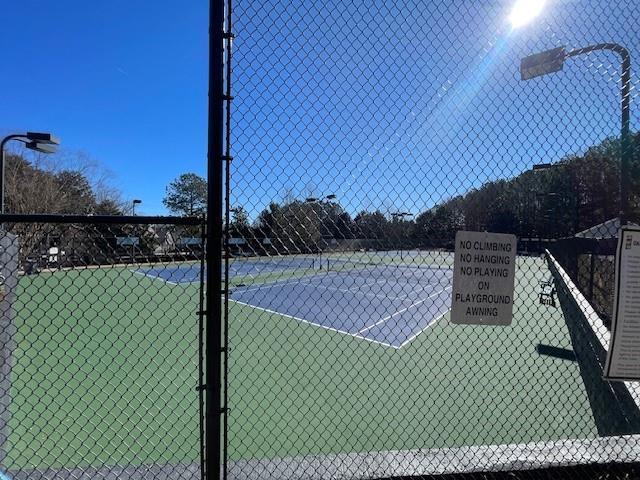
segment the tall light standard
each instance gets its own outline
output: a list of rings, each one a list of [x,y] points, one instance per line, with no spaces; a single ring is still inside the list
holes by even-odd
[[[327,203],[331,200],[334,200],[338,197],[334,194],[330,194],[321,198],[311,197],[306,198],[305,201],[307,203]]]
[[[47,154],[56,152],[56,146],[60,143],[58,138],[49,133],[33,132],[27,132],[19,134],[12,134],[4,137],[0,142],[0,213],[5,213],[5,147],[6,143],[12,140],[18,141],[24,143],[27,149]]]
[[[131,255],[132,263],[134,262],[135,254],[135,240],[136,236],[134,235],[131,239]],[[132,202],[132,216],[135,216],[135,209],[136,205],[140,204],[143,202],[139,199],[133,199]]]
[[[573,217],[573,225],[574,233],[579,232],[580,222],[580,192],[578,184],[571,170],[567,164],[559,163],[554,164],[552,163],[543,163],[539,164],[534,164],[532,168],[533,172],[549,170],[553,168],[563,168],[569,171],[571,178],[571,182],[574,187],[573,192],[575,200],[575,209]],[[565,199],[570,198],[566,191],[562,193],[556,192],[536,192],[536,198],[559,198]],[[537,199],[536,200],[536,209],[537,207]]]
[[[136,205],[138,205],[142,203],[143,202],[139,199],[134,199],[132,202],[132,216],[134,216],[136,215],[135,211]]]
[[[404,218],[406,217],[413,216],[413,214],[409,212],[393,212],[392,211],[391,216],[399,220],[404,223]],[[404,245],[402,241],[405,237],[405,233],[404,226],[405,225],[401,224],[402,232],[401,237],[401,245],[400,252],[401,262],[403,259],[403,247]]]
[[[629,211],[629,167],[631,154],[630,147],[630,115],[631,61],[629,51],[619,44],[611,43],[602,43],[571,50],[567,52],[563,46],[525,57],[521,61],[520,71],[522,80],[527,80],[562,70],[565,59],[595,51],[604,50],[612,51],[621,57],[621,143],[620,178],[620,224],[625,226],[628,219]]]
[[[321,205],[321,210],[323,214],[322,221],[324,222],[324,213],[325,205],[330,203],[338,197],[334,194],[329,194],[321,198],[311,197],[306,198],[305,201],[307,203],[317,203]],[[319,268],[322,269],[322,244],[319,247]],[[322,232],[324,224],[322,222],[320,226],[321,228],[321,240],[324,240],[324,236]]]

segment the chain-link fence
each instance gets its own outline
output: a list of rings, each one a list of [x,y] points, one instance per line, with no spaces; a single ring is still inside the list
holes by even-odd
[[[640,137],[637,133],[637,80],[629,61],[638,58],[638,2],[573,1],[307,1],[303,2],[238,0],[226,6],[225,37],[227,212],[225,251],[227,259],[225,381],[224,474],[230,478],[362,478],[523,469],[640,460],[640,392],[634,383],[602,381],[602,365],[609,341],[611,274],[606,252],[576,251],[576,244],[615,242],[620,224],[640,220]],[[518,239],[512,324],[507,327],[453,325],[450,320],[455,235],[460,230],[512,233]]]
[[[577,237],[562,239],[550,245],[549,250],[555,258],[562,266],[565,272],[603,321],[606,328],[610,330],[613,311],[613,306],[615,282],[615,255],[617,228],[612,237],[606,238],[591,238]]]
[[[200,219],[161,217],[89,217],[4,215],[1,234],[0,349],[0,479],[93,479],[97,478],[154,479],[200,478],[201,466],[201,392],[201,304],[204,237]]]
[[[201,219],[154,217],[1,216],[0,243],[0,479],[136,479],[255,478],[371,478],[488,472],[477,477],[533,476],[638,474],[630,463],[640,461],[640,390],[635,383],[603,381],[602,368],[611,337],[612,256],[620,225],[640,222],[640,136],[637,132],[637,82],[633,63],[640,47],[638,2],[501,0],[489,1],[224,1],[224,22],[218,22],[223,3],[213,1],[212,30],[210,177],[217,180],[224,162],[226,182],[209,184],[207,271]],[[509,327],[454,325],[450,315],[458,231],[509,233],[517,237],[513,313]],[[222,331],[216,328],[222,302]],[[217,206],[224,200],[224,222]],[[206,391],[206,419],[201,415]]]

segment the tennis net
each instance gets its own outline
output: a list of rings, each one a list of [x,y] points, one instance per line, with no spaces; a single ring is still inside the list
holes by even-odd
[[[247,273],[261,273],[276,272],[286,270],[310,270],[319,268],[320,266],[318,259],[311,257],[293,257],[283,256],[279,257],[273,256],[266,256],[262,257],[235,257],[230,260],[230,267],[234,272]]]
[[[416,281],[428,280],[432,282],[434,278],[442,278],[451,279],[453,270],[447,267],[435,266],[430,264],[410,263],[394,263],[384,258],[377,258],[368,260],[355,260],[330,258],[323,262],[322,268],[326,268],[328,271],[360,276],[372,276],[399,280]]]

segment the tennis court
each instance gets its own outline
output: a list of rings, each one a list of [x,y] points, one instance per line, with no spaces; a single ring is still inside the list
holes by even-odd
[[[276,280],[255,284],[237,281],[230,298],[235,302],[292,318],[296,320],[395,348],[402,348],[445,314],[449,309],[453,269],[422,265],[355,262],[338,258],[322,259],[312,257],[270,258],[230,261],[230,276],[235,279],[282,273]],[[173,285],[188,284],[199,281],[200,266],[195,263],[168,268],[142,267],[135,272]]]
[[[541,259],[519,258],[513,326],[506,329],[479,329],[451,325],[448,319],[451,270],[434,266],[449,265],[449,254],[440,253],[401,264],[382,255],[358,258],[365,264],[332,255],[312,269],[301,259],[287,258],[277,265],[250,259],[232,262],[234,276],[230,322],[230,459],[234,461],[416,448],[437,448],[594,438],[598,435],[587,393],[576,362],[537,353],[539,344],[571,350],[571,341],[561,310],[538,305],[535,286],[550,274]],[[191,465],[198,459],[197,436],[186,441],[184,434],[198,429],[196,380],[197,374],[197,288],[199,263],[144,266],[137,273],[126,267],[63,271],[22,278],[18,298],[27,300],[46,293],[41,308],[34,310],[21,301],[17,305],[17,332],[9,454],[5,464],[9,472],[50,467],[67,470],[85,464],[89,454],[93,465],[112,464],[128,466],[151,462],[170,466]],[[96,437],[90,437],[82,411],[95,409],[91,420]],[[63,316],[71,301],[70,292],[95,301],[79,302]],[[56,372],[45,392],[41,385],[43,372]],[[180,439],[161,451],[153,448],[165,438]],[[496,410],[515,420],[511,423],[494,422]],[[351,418],[347,437],[338,418]],[[246,425],[252,426],[252,442],[244,442]],[[138,385],[144,385],[144,396],[133,397]],[[36,461],[28,454],[33,449],[43,452]],[[123,438],[132,444],[129,449],[119,449]],[[258,282],[246,282],[250,275],[257,275]],[[49,339],[44,349],[39,345],[43,338]],[[34,421],[34,401],[39,411]],[[159,387],[151,379],[163,379]],[[35,420],[39,428],[29,430]]]
[[[435,268],[427,266],[402,266],[390,264],[375,265],[331,259],[319,273],[302,277],[235,289],[230,297],[233,301],[266,311],[287,316],[296,320],[395,348],[403,347],[449,311],[452,276],[452,270]]]
[[[230,412],[230,459],[235,462],[261,460],[265,469],[299,467],[310,454],[316,462],[328,455],[358,452],[396,452],[418,448],[456,448],[477,445],[505,445],[506,457],[525,443],[597,438],[598,434],[578,362],[539,352],[570,351],[573,345],[561,309],[538,304],[538,282],[551,276],[542,258],[518,257],[513,325],[503,329],[452,325],[448,316],[450,289],[428,298],[451,285],[450,254],[446,252],[425,253],[419,258],[409,258],[404,265],[388,255],[359,255],[374,265],[346,261],[337,255],[329,259],[330,267],[295,279],[282,273],[279,281],[233,289],[229,329],[230,346],[229,399],[235,408]],[[388,330],[357,332],[399,312],[379,325],[388,324]],[[512,421],[496,423],[496,411]],[[421,304],[405,312],[400,310],[424,299]],[[346,426],[339,421],[343,417],[351,419]],[[321,305],[334,301],[326,310]],[[368,305],[375,301],[377,312]]]
[[[249,279],[265,275],[291,271],[312,271],[320,267],[318,258],[297,256],[292,258],[284,257],[268,257],[245,259],[234,259],[229,262],[229,274],[231,278],[241,277]],[[150,277],[160,279],[171,285],[188,284],[200,281],[200,271],[201,267],[199,263],[186,263],[164,266],[146,266],[135,269],[136,273]]]
[[[79,478],[71,469],[87,465],[109,465],[132,466],[144,464],[171,465],[197,463],[199,449],[197,435],[192,434],[198,429],[197,360],[198,336],[197,330],[198,286],[193,284],[177,286],[134,274],[128,267],[112,267],[65,270],[21,277],[15,305],[16,329],[12,376],[8,451],[0,469],[10,473],[10,478]]]

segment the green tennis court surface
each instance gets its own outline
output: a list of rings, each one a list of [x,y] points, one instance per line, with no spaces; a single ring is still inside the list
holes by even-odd
[[[435,448],[593,438],[598,434],[578,363],[557,356],[538,353],[541,345],[562,350],[573,349],[561,309],[538,304],[538,284],[551,276],[543,259],[523,256],[518,260],[514,322],[510,328],[487,328],[452,326],[446,315],[404,348],[394,349],[241,304],[230,303],[229,426],[229,460],[403,449]],[[17,347],[14,354],[9,451],[4,466],[7,470],[94,465],[184,464],[198,461],[197,332],[198,289],[196,284],[174,285],[120,267],[50,273],[21,278],[17,305]],[[424,262],[447,264],[451,257],[439,254]],[[273,275],[251,277],[250,282],[273,281]],[[299,272],[281,273],[277,277],[295,279]]]
[[[9,446],[5,469],[87,466],[108,464],[173,463],[199,460],[197,373],[197,324],[198,286],[181,286],[175,291],[169,285],[136,275],[123,267],[47,273],[21,278],[15,309],[17,313],[17,342],[14,358]]]
[[[297,455],[521,443],[572,438],[594,438],[597,433],[577,362],[537,353],[540,344],[571,351],[571,341],[561,310],[538,304],[538,284],[551,275],[541,258],[519,258],[513,326],[508,328],[481,328],[450,325],[447,315],[406,346],[396,350],[267,312],[258,312],[245,305],[231,304],[231,310],[230,417],[231,459],[280,457]]]

